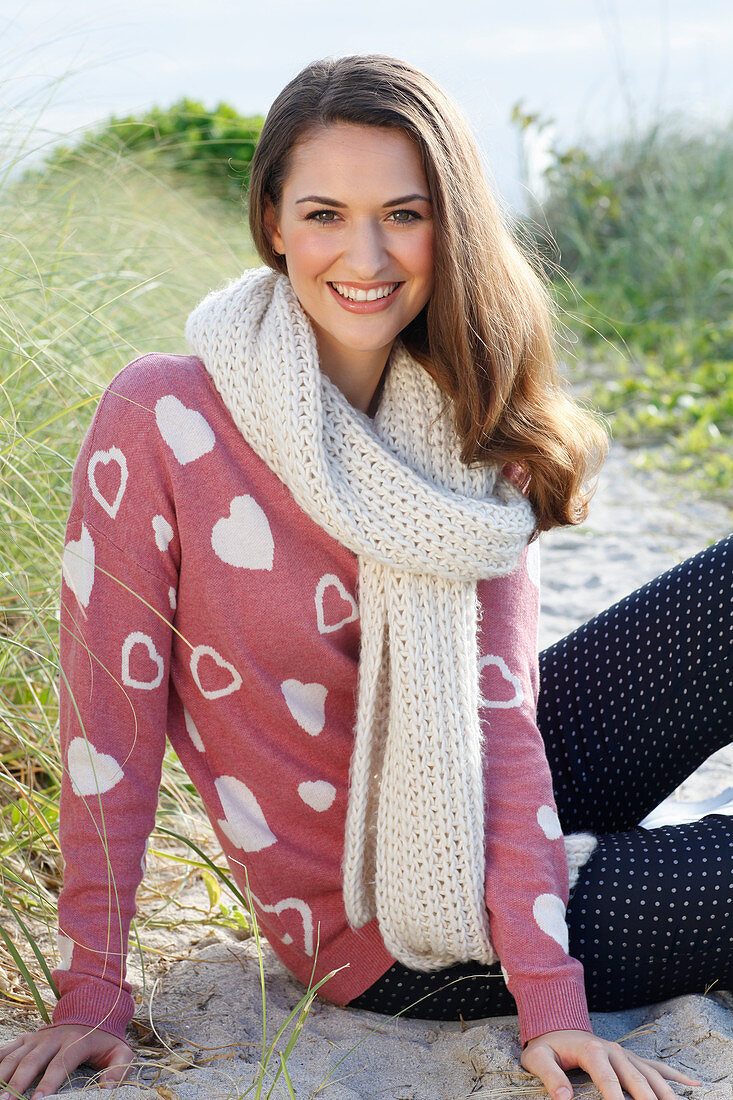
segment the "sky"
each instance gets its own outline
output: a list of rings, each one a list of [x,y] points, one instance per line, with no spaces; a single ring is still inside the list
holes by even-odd
[[[144,111],[154,104],[165,107],[185,95],[212,107],[222,99],[244,114],[264,114],[279,91],[304,65],[316,58],[373,51],[404,58],[435,77],[459,104],[474,130],[491,178],[509,207],[526,209],[528,190],[540,197],[548,143],[599,145],[675,112],[693,120],[729,121],[733,110],[730,58],[733,54],[733,6],[723,0],[525,0],[497,3],[493,0],[373,0],[355,5],[323,0],[197,0],[66,0],[0,0],[0,115],[19,133],[32,122],[37,147],[110,116]],[[512,106],[519,102],[549,124],[529,134],[526,148],[509,120]]]

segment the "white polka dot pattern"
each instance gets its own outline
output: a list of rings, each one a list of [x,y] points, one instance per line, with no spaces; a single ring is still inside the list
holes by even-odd
[[[557,805],[566,828],[596,830],[572,833],[573,844],[567,848],[570,889],[566,918],[570,956],[581,963],[590,1012],[612,1012],[716,988],[733,989],[733,818],[715,810],[693,822],[650,828],[638,826],[647,813],[715,751],[729,745],[733,719],[730,661],[733,621],[731,601],[720,596],[733,590],[733,536],[727,536],[639,589],[540,654],[543,689],[536,717],[548,752]],[[396,964],[352,1004],[367,1010],[444,1019],[479,1019],[516,1012],[516,1002],[489,969],[453,967],[425,975]],[[426,996],[414,1013],[408,1006]],[[553,903],[559,930],[560,904]]]

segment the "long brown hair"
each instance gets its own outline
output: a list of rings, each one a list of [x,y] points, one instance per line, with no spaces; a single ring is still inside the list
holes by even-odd
[[[595,486],[587,483],[601,468],[609,447],[607,431],[596,415],[567,393],[568,384],[558,368],[554,330],[555,308],[538,255],[531,246],[515,238],[490,188],[469,126],[450,98],[430,77],[404,61],[383,55],[356,55],[315,61],[304,68],[278,95],[267,114],[252,163],[248,197],[250,230],[256,249],[266,265],[287,275],[286,260],[274,252],[265,227],[265,201],[268,196],[278,213],[293,148],[316,129],[341,122],[399,129],[417,143],[434,208],[434,289],[428,304],[399,335],[410,353],[432,376],[452,405],[464,465],[498,462],[529,497],[537,517],[536,532],[584,521]]]

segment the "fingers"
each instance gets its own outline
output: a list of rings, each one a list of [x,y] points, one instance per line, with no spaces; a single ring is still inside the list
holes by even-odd
[[[664,1063],[653,1059],[643,1059],[639,1056],[631,1052],[627,1052],[629,1056],[635,1063],[640,1060],[657,1071],[665,1079],[676,1081],[683,1084],[698,1086],[703,1085],[702,1081],[687,1076]]]
[[[6,1056],[12,1053],[20,1047],[23,1043],[23,1035],[1,1046],[0,1047],[0,1066]],[[0,1077],[0,1082],[2,1082],[2,1077]]]
[[[39,1035],[23,1036],[20,1044],[12,1053],[4,1058],[0,1064],[0,1080],[3,1084],[2,1098],[18,1096],[22,1094],[54,1058],[58,1050],[58,1044],[51,1037],[41,1041]],[[53,1077],[56,1087],[47,1092],[57,1091],[66,1078],[62,1067]]]
[[[621,1086],[616,1072],[610,1060],[608,1048],[609,1044],[604,1044],[600,1039],[588,1044],[582,1058],[579,1058],[579,1065],[587,1072],[605,1100],[624,1100]],[[647,1088],[647,1092],[634,1091],[639,1083],[635,1082],[628,1090],[635,1100],[655,1100],[654,1094]]]
[[[605,1100],[623,1100],[622,1087],[635,1100],[678,1100],[677,1095],[666,1082],[671,1080],[690,1085],[701,1085],[702,1083],[660,1062],[648,1060],[626,1050],[619,1044],[589,1034],[569,1031],[549,1033],[546,1037],[537,1037],[528,1043],[521,1057],[522,1066],[537,1076],[545,1086],[553,1100],[570,1100],[573,1091],[562,1068],[580,1067],[589,1075]]]
[[[617,1051],[609,1050],[609,1059],[619,1080],[625,1089],[637,1100],[679,1100],[670,1086],[666,1084],[660,1073],[642,1059],[633,1058],[630,1054],[619,1047]]]
[[[51,1061],[32,1095],[31,1100],[39,1100],[57,1091],[60,1083],[83,1062],[104,1067],[100,1079],[100,1086],[111,1087],[121,1082],[134,1058],[134,1052],[127,1044],[104,1034],[91,1031],[82,1038],[65,1045]],[[93,1049],[100,1040],[105,1044],[105,1037],[109,1042],[109,1047],[102,1053]]]
[[[524,1052],[521,1062],[525,1069],[537,1076],[545,1087],[553,1100],[569,1100],[572,1096],[572,1087],[569,1080],[558,1063],[556,1054],[548,1044],[538,1044]]]
[[[702,1084],[661,1063],[653,1062],[627,1051],[617,1043],[604,1042],[600,1050],[593,1048],[579,1064],[589,1074],[605,1100],[623,1100],[622,1086],[634,1100],[679,1100],[673,1089],[666,1083],[665,1078],[692,1084]]]
[[[105,1066],[99,1080],[99,1084],[103,1087],[111,1087],[122,1082],[127,1076],[135,1055],[133,1050],[125,1043],[121,1042],[111,1049],[108,1062]]]

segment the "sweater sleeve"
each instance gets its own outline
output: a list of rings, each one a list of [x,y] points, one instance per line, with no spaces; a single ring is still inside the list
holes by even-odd
[[[591,1031],[581,963],[568,954],[568,932],[565,916],[569,895],[567,858],[553,793],[551,775],[542,737],[535,721],[539,686],[538,626],[539,622],[539,542],[537,538],[524,549],[517,569],[509,575],[479,582],[480,620],[479,639],[485,770],[486,838],[485,893],[492,939],[508,989],[516,1001],[522,1047],[528,1040],[551,1030],[576,1029]]]
[[[165,744],[173,611],[177,573],[174,511],[164,472],[148,430],[143,403],[136,407],[108,390],[101,402],[73,469],[71,508],[63,551],[60,614],[60,742],[63,770],[60,800],[60,844],[65,867],[58,907],[60,965],[53,973],[60,993],[51,1024],[86,1023],[122,1038],[135,1009],[131,987],[125,977],[130,923],[136,912],[135,895],[143,875],[146,843],[154,824]]]

